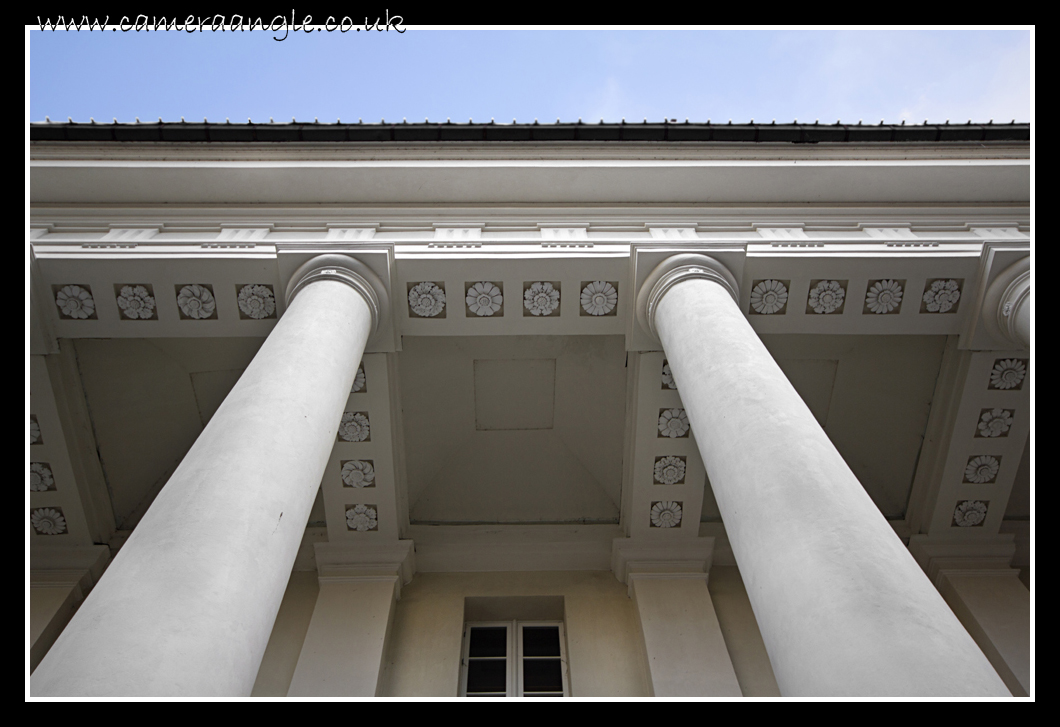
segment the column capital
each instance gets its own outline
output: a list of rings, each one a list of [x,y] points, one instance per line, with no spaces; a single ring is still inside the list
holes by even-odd
[[[1000,342],[1014,344],[1021,348],[1029,348],[1029,330],[1027,326],[1029,322],[1030,288],[1030,255],[1021,258],[1003,270],[989,286],[983,300],[982,318],[985,330]]]
[[[724,264],[713,258],[706,255],[693,253],[682,253],[666,258],[651,272],[641,285],[636,302],[636,310],[638,322],[654,339],[658,340],[658,334],[655,327],[655,312],[664,295],[673,287],[684,280],[695,279],[709,280],[720,285],[739,303],[739,285],[733,274]]]
[[[1006,575],[1017,576],[1019,571],[1010,567],[1015,550],[1013,534],[1002,534],[988,538],[951,538],[916,535],[911,536],[909,544],[910,553],[938,589],[946,575],[961,572],[978,575]]]
[[[652,542],[628,538],[615,538],[612,543],[612,570],[616,578],[632,588],[632,581],[638,577],[698,578],[705,581],[712,565],[714,542],[714,537],[702,537],[691,541],[673,542]]]
[[[312,258],[300,266],[292,275],[287,285],[285,296],[285,301],[287,308],[299,292],[310,284],[323,280],[331,280],[345,283],[361,294],[370,309],[372,321],[371,336],[378,332],[382,323],[388,319],[390,301],[386,286],[367,265],[353,257],[342,254],[323,254]]]
[[[396,597],[400,598],[401,586],[410,582],[415,572],[415,549],[412,540],[397,540],[383,543],[367,543],[363,542],[341,543],[320,542],[314,544],[319,583],[347,582],[395,579]]]

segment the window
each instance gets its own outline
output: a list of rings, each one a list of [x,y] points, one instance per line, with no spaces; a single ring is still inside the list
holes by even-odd
[[[562,621],[495,621],[466,623],[464,629],[460,689],[460,696],[540,696],[559,697],[568,696],[566,659]]]

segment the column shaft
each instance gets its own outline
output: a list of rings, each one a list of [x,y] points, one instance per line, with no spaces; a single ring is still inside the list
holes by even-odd
[[[654,321],[691,424],[782,693],[787,696],[904,696],[1009,695],[992,667],[914,561],[745,319],[727,290],[715,282],[694,277],[674,283],[658,302]]]
[[[274,621],[372,323],[372,312],[360,292],[341,282],[329,279],[310,283],[300,291],[244,373],[158,496],[105,574],[32,676],[31,691],[34,696],[249,695]]]

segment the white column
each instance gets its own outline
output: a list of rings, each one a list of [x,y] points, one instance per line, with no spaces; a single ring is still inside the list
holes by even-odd
[[[717,261],[701,255],[677,255],[663,262],[644,283],[637,313],[662,342],[706,468],[783,696],[1010,696],[1007,689],[978,647],[916,564],[752,329],[735,302],[737,286],[731,274]]]
[[[366,267],[346,256],[330,255],[315,258],[291,278],[286,312],[96,586],[32,676],[31,693],[35,696],[138,696],[142,695],[219,696],[249,695],[264,652],[363,350],[378,316],[384,288]]]

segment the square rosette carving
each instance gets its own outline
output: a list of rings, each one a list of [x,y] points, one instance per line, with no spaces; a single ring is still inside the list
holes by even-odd
[[[1001,438],[1008,437],[1014,418],[1014,410],[994,407],[980,410],[975,436],[977,438]]]
[[[46,536],[68,534],[68,525],[61,507],[30,508],[30,522],[35,534]]]
[[[175,290],[179,316],[183,320],[217,320],[217,306],[212,285],[207,283],[187,283],[175,285]]]
[[[340,478],[344,487],[353,488],[376,488],[376,474],[373,460],[364,459],[362,460],[341,460],[340,465]]]
[[[752,315],[781,315],[786,314],[790,287],[790,279],[783,280],[770,278],[766,279],[753,280],[751,289],[748,313]]]
[[[365,442],[371,440],[370,422],[367,411],[352,412],[348,411],[342,414],[337,434],[337,442]]]
[[[464,283],[465,299],[465,316],[469,318],[487,318],[494,317],[498,318],[504,316],[504,304],[503,283],[498,281],[472,281]]]
[[[963,287],[963,279],[939,278],[931,278],[925,281],[924,291],[921,297],[920,313],[925,314],[955,314],[958,310]]]
[[[1029,370],[1029,359],[1015,358],[1002,358],[995,361],[990,373],[988,388],[992,390],[1022,390]]]
[[[53,299],[56,305],[59,318],[66,320],[94,320],[98,319],[96,311],[97,304],[95,300],[90,286],[86,284],[65,284],[63,285],[52,285]]]
[[[657,438],[687,438],[689,435],[690,427],[685,410],[682,408],[659,408],[658,429]]]
[[[895,315],[900,313],[906,290],[906,279],[886,278],[884,279],[868,280],[862,314]]]
[[[652,501],[650,510],[649,523],[650,528],[677,528],[681,526],[683,515],[683,501]]]
[[[31,462],[29,473],[30,491],[35,492],[56,491],[55,481],[51,466],[48,462]]]
[[[240,319],[249,320],[275,319],[278,315],[274,290],[272,285],[266,284],[248,283],[250,284],[239,284],[235,286]]]
[[[523,287],[522,316],[527,317],[541,318],[548,317],[560,317],[561,303],[561,283],[557,281],[525,281]]]
[[[581,281],[580,285],[579,316],[617,316],[617,310],[619,283],[615,281]]]
[[[31,445],[36,445],[43,444],[43,440],[39,424],[35,415],[30,414],[29,424],[30,428],[29,441]]]
[[[357,504],[346,504],[344,512],[348,531],[367,532],[378,530],[378,506],[375,504],[369,504],[359,503]]]
[[[1000,455],[976,455],[968,458],[963,475],[963,482],[974,484],[991,484],[996,482],[1002,458]]]
[[[840,314],[844,313],[847,294],[848,280],[826,279],[813,279],[810,283],[805,312],[809,314],[823,315]]]
[[[954,510],[951,527],[982,527],[985,521],[990,501],[988,500],[960,500]]]
[[[367,393],[368,390],[366,377],[363,364],[363,362],[358,365],[358,368],[351,388],[351,393]]]
[[[115,298],[121,320],[158,320],[156,300],[152,284],[146,283],[114,284]]]
[[[684,484],[687,470],[687,456],[666,455],[657,457],[654,462],[653,479],[655,484],[666,485]]]
[[[447,318],[446,306],[447,301],[444,282],[431,281],[407,282],[407,290],[408,310],[410,318]]]

